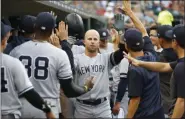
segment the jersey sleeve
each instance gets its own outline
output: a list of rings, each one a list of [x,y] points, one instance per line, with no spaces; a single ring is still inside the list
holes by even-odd
[[[16,55],[16,48],[15,48],[11,51],[10,51],[9,55],[13,57],[17,56]]]
[[[30,90],[31,89],[33,89],[33,86],[29,79],[26,71],[24,66],[23,65],[18,59],[14,59],[13,67],[12,69],[14,82],[19,95],[21,95]]]
[[[63,50],[62,55],[61,54],[59,58],[58,59],[58,72],[57,76],[58,74],[58,79],[60,80],[63,79],[61,80],[68,79],[72,78],[72,72],[71,67],[68,56],[67,55]],[[62,59],[61,57],[62,56]]]
[[[171,62],[169,63],[171,68],[174,70],[176,66],[178,63],[177,61],[173,61],[175,62]]]

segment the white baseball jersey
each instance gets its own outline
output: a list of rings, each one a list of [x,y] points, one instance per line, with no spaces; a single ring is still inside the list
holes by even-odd
[[[1,73],[1,111],[2,115],[12,114],[16,114],[20,116],[20,110],[22,106],[18,97],[18,96],[23,94],[31,89],[33,89],[33,87],[27,75],[27,73],[22,63],[17,59],[5,54],[1,53],[2,60]]]
[[[10,54],[11,55],[21,60],[27,70],[28,74],[29,77],[36,91],[44,98],[55,98],[53,99],[59,98],[60,86],[58,78],[59,79],[67,79],[72,78],[72,73],[70,63],[67,55],[65,51],[54,46],[46,41],[41,42],[37,41],[29,41],[15,48]]]
[[[78,99],[85,100],[87,100],[92,99],[92,100],[100,98],[107,97],[109,96],[109,72],[111,68],[112,70],[112,66],[110,62],[110,53],[102,54],[97,54],[97,56],[91,58],[85,55],[85,53],[81,54],[79,54],[74,56],[74,62],[76,70],[76,74],[75,83],[79,85],[80,86],[84,86],[84,84],[87,78],[91,76],[94,76],[96,80],[95,81],[94,86],[91,91],[90,91],[85,94],[78,97]]]

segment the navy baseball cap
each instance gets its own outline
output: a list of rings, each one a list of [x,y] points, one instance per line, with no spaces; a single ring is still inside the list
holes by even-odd
[[[166,35],[166,32],[170,30],[172,30],[173,27],[169,25],[160,25],[162,26],[158,26],[157,30],[159,39],[160,38],[163,38],[168,41],[171,41],[172,39]]]
[[[142,33],[138,30],[135,28],[131,28],[127,30],[124,35],[124,40],[129,48],[136,50],[137,49],[141,49],[142,50],[144,46],[144,41],[143,40]]]
[[[110,35],[107,29],[103,28],[98,30],[100,36],[100,40],[109,40],[107,39],[111,36]]]
[[[12,27],[8,25],[5,25],[2,21],[1,24],[1,41],[6,35],[6,34],[12,30]]]
[[[185,48],[185,39],[184,41],[185,37],[185,26],[182,24],[178,24],[180,25],[176,25],[173,29],[166,32],[166,35],[172,39],[175,39],[180,46],[184,48]]]
[[[38,28],[42,31],[46,31],[51,30],[55,28],[56,20],[52,14],[47,12],[42,12],[37,15],[35,26],[36,24],[36,28]]]
[[[20,32],[25,33],[34,33],[34,27],[36,19],[36,17],[30,15],[26,15],[21,19],[20,28]]]

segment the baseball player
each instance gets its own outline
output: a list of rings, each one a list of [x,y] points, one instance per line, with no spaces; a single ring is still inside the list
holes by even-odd
[[[85,45],[85,53],[81,54],[75,55],[74,60],[76,71],[75,83],[81,86],[85,84],[84,83],[87,77],[93,77],[96,79],[94,83],[94,87],[87,93],[81,96],[77,97],[75,114],[75,118],[111,118],[111,111],[109,102],[107,98],[108,98],[109,94],[109,73],[113,66],[114,66],[120,63],[120,62],[123,58],[123,49],[121,48],[113,53],[109,53],[99,54],[98,51],[100,39],[99,33],[95,30],[88,30],[85,35],[84,43]]]
[[[13,41],[12,39],[11,42],[10,41],[4,51],[5,54],[9,54],[11,51],[12,50],[17,46],[20,45],[25,42],[32,40],[34,36],[34,25],[36,18],[35,16],[27,15],[25,15],[21,20],[21,22],[19,28],[20,29],[19,32],[19,36],[13,35],[12,37]]]
[[[32,105],[41,110],[45,112],[47,117],[50,118],[55,118],[51,111],[50,107],[48,106],[33,88],[32,84],[29,80],[25,69],[21,62],[18,60],[14,58],[3,53],[2,53],[6,46],[8,40],[10,36],[10,33],[11,27],[7,25],[4,25],[1,21],[1,52],[0,54],[2,59],[1,72],[1,114],[2,114],[1,118],[4,119],[11,119],[20,118],[21,114],[20,110],[22,107],[22,106],[18,97],[18,96],[23,97],[25,97]]]
[[[47,101],[50,105],[53,112],[56,118],[58,118],[61,111],[60,108],[59,93],[60,95],[60,87],[63,89],[64,93],[67,97],[76,97],[87,92],[91,87],[90,85],[92,84],[90,80],[85,85],[85,87],[80,87],[76,85],[72,82],[72,73],[68,57],[66,53],[62,50],[61,49],[56,47],[49,43],[48,42],[53,31],[56,23],[54,16],[47,12],[42,12],[40,13],[39,13],[36,20],[35,29],[35,39],[34,39],[23,44],[17,47],[13,50],[11,51],[10,55],[17,58],[22,61],[22,62],[27,70],[28,75],[30,79],[30,80],[35,88],[39,93],[43,99]],[[22,98],[23,108],[22,112],[23,114],[23,118],[45,118],[45,115],[40,111],[31,106],[23,99]],[[67,30],[67,26],[66,29],[63,29],[65,33]],[[65,24],[62,21],[61,24]]]
[[[58,35],[59,39],[60,37],[62,49],[66,52],[69,58],[71,66],[74,75],[75,72],[74,65],[74,55],[84,53],[85,51],[85,50],[84,46],[80,46],[73,44],[77,41],[77,37],[78,38],[83,34],[84,30],[84,26],[83,21],[80,15],[79,15],[75,13],[71,13],[67,15],[65,19],[65,22],[68,26],[68,33],[69,37],[67,39],[63,40],[61,40],[64,35]],[[67,98],[61,90],[61,103],[62,113],[64,117],[69,118],[73,118],[74,116],[74,112],[75,108],[74,104],[76,100],[74,99],[76,98]],[[62,33],[62,29],[61,31],[59,27],[59,31],[57,31],[57,34],[59,34],[60,30]]]

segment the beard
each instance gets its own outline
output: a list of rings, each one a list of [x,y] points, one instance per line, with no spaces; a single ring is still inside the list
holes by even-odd
[[[97,48],[93,49],[91,48],[87,48],[88,52],[93,53],[97,52],[99,50]]]

